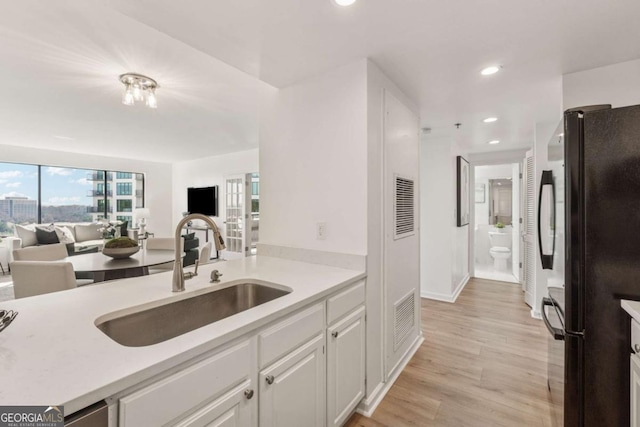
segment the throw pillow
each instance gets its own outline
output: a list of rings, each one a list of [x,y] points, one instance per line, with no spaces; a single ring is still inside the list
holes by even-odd
[[[31,229],[31,228],[15,224],[15,232],[17,236],[21,239],[21,247],[37,246],[38,242],[35,230]]]
[[[60,242],[56,233],[55,226],[52,224],[48,226],[36,226],[36,236],[38,244],[43,245],[51,244],[60,243]]]
[[[65,226],[55,226],[55,230],[59,240],[62,243],[68,244],[72,244],[75,243],[75,239],[72,232]]]
[[[103,224],[76,224],[75,228],[76,234],[76,242],[83,242],[93,240],[101,240],[103,236],[102,237],[102,232],[98,231],[99,228],[103,227]]]

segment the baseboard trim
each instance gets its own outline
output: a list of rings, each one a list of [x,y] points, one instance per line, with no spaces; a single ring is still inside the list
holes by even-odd
[[[400,362],[390,376],[388,382],[380,382],[374,389],[370,396],[363,400],[356,410],[356,412],[366,417],[371,417],[377,408],[397,379],[406,366],[425,340],[421,332],[402,358]]]
[[[421,297],[445,302],[454,303],[470,279],[470,275],[466,275],[460,282],[457,286],[455,290],[452,294],[447,294],[437,293],[426,291],[421,291],[420,294]]]
[[[468,273],[460,282],[454,292],[453,298],[453,302],[455,302],[462,291],[467,284],[470,279],[470,275]]]

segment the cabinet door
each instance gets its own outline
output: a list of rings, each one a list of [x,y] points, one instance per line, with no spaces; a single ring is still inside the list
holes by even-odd
[[[247,340],[200,361],[128,395],[119,399],[119,427],[162,426],[182,420],[208,402],[212,402],[227,394],[229,390],[252,379],[255,374],[252,359],[255,352],[255,340]]]
[[[259,379],[260,399],[259,410],[261,427],[275,427],[324,426],[325,412],[325,372],[324,335],[321,334],[279,360],[269,367],[260,372]]]
[[[630,403],[630,412],[631,418],[630,427],[640,427],[640,356],[632,354],[631,356],[630,383],[631,390]]]
[[[252,387],[251,381],[247,381],[210,403],[200,410],[175,425],[175,427],[235,427],[256,426],[257,397]]]
[[[365,390],[365,309],[362,307],[341,321],[328,328],[327,341],[328,354],[327,367],[327,410],[328,426],[341,426],[356,407],[364,396]]]

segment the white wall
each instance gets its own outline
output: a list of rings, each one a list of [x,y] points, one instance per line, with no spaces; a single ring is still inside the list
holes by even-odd
[[[225,190],[224,181],[225,177],[231,175],[259,172],[259,149],[254,149],[218,156],[213,156],[190,161],[173,163],[173,207],[172,211],[173,217],[172,223],[176,224],[182,217],[182,212],[187,211],[187,187],[203,187],[219,185],[219,217],[211,217],[220,228],[224,236],[224,220],[226,216],[225,203]],[[204,231],[199,235],[202,244],[204,241]]]
[[[473,229],[473,218],[470,213],[469,224],[462,227],[456,227],[456,220],[454,215],[451,221],[453,230],[452,235],[452,250],[451,285],[451,294],[454,301],[462,290],[469,278],[470,266],[470,234]],[[460,155],[467,159],[466,153],[454,143],[449,161],[451,181],[450,188],[450,193],[454,195],[453,199],[454,205],[454,213],[457,214],[457,208],[455,195],[457,190],[457,156]],[[469,183],[470,187],[469,191],[470,195],[469,205],[473,204],[473,174],[471,173]]]
[[[367,62],[363,59],[283,89],[267,98],[262,107],[260,147],[261,199],[261,243],[282,246],[365,255],[367,251],[367,89],[366,81]],[[319,221],[327,224],[326,240],[316,240],[316,225]]]
[[[261,223],[261,244],[367,256],[367,393],[363,410],[368,411],[378,402],[377,397],[384,388],[385,371],[384,322],[382,270],[383,228],[382,221],[383,185],[383,91],[388,91],[415,113],[415,106],[384,74],[374,63],[366,59],[361,59],[318,76],[298,83],[262,98],[260,128]],[[317,222],[327,223],[327,235],[325,240],[316,239]]]
[[[640,104],[640,59],[564,75],[563,80],[563,110],[581,106],[600,104],[611,104],[614,108],[619,107]]]
[[[147,230],[159,234],[169,235],[173,226],[171,205],[167,202],[172,198],[172,165],[167,163],[148,162],[123,158],[89,155],[50,150],[46,150],[5,145],[0,145],[0,161],[48,165],[62,167],[111,170],[136,172],[145,174],[145,206],[150,209],[151,215],[148,224]]]
[[[421,293],[423,297],[453,302],[468,279],[469,271],[469,229],[472,225],[456,227],[456,155],[463,155],[450,138],[422,136],[421,145]]]
[[[367,305],[368,309],[367,318],[367,396],[371,396],[376,386],[384,380],[384,361],[383,342],[383,320],[384,308],[382,275],[383,263],[383,229],[382,225],[383,181],[383,121],[383,91],[390,93],[416,114],[417,110],[412,101],[371,61],[367,59],[367,166],[368,170],[367,187],[367,221],[368,225],[367,236]]]

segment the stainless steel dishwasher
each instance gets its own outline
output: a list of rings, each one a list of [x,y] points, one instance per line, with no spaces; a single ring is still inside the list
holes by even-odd
[[[101,401],[99,402],[65,417],[65,426],[76,427],[108,427],[108,407],[105,401]]]

